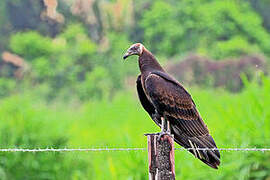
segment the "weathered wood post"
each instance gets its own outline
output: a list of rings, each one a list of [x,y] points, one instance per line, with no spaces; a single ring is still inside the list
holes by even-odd
[[[149,171],[149,180],[174,180],[175,178],[175,171],[174,152],[174,144],[173,135],[168,134],[164,134],[159,141],[159,134],[146,134],[148,142],[148,151]]]

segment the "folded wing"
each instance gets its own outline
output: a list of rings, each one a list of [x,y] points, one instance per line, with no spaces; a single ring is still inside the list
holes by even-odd
[[[160,72],[156,71],[158,72],[153,72],[146,78],[145,83],[145,94],[142,90],[139,94],[143,94],[147,98],[142,102],[143,106],[147,104],[147,108],[144,107],[148,113],[153,112],[153,108],[161,115],[165,117],[165,119],[170,121],[171,126],[171,130],[174,135],[175,141],[182,146],[186,148],[216,148],[216,145],[213,139],[210,135],[208,129],[197,110],[195,104],[192,99],[189,93],[185,90],[183,86],[174,79],[164,72]],[[216,169],[220,163],[220,155],[218,150],[195,150],[190,149],[189,151],[195,155],[199,159],[208,165]],[[151,109],[149,107],[152,105]],[[148,100],[149,98],[151,102]]]
[[[137,93],[142,106],[143,106],[143,107],[147,112],[155,123],[159,126],[161,126],[161,119],[159,115],[158,115],[156,110],[152,104],[147,98],[147,96],[146,96],[142,86],[141,80],[141,76],[140,74],[137,78],[136,84],[137,88]]]

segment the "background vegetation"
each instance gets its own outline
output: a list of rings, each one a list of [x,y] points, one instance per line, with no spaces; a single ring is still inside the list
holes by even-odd
[[[97,0],[26,0],[22,1],[12,0],[1,0],[0,5],[0,134],[0,148],[41,148],[52,147],[56,148],[127,147],[146,147],[146,138],[142,135],[147,132],[155,132],[159,130],[140,106],[135,91],[135,78],[139,72],[136,57],[131,58],[126,62],[122,62],[122,55],[133,42],[141,42],[158,57],[159,61],[186,86],[191,93],[202,115],[217,143],[218,147],[269,147],[270,125],[270,79],[267,75],[269,71],[270,42],[270,3],[266,0],[257,1],[231,0],[224,1],[210,0],[153,1],[147,0],[117,0],[113,1]],[[147,166],[147,154],[143,151],[130,152],[22,153],[0,153],[0,179],[148,179]],[[250,152],[221,152],[221,166],[218,171],[210,169],[186,152],[176,151],[176,179],[270,179],[270,153]],[[194,61],[187,58],[191,53],[197,55],[193,57]],[[212,59],[204,62],[201,57]],[[177,70],[169,67],[182,67]]]

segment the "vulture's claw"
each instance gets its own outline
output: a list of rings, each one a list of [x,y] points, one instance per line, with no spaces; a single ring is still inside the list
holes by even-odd
[[[167,132],[163,131],[159,133],[158,132],[158,136],[157,140],[160,141],[162,137],[162,136],[167,135],[169,135]]]

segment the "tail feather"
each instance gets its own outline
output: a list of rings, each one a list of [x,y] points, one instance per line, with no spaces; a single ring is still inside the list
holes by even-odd
[[[189,137],[180,135],[176,133],[172,133],[174,134],[174,139],[177,143],[185,148],[195,148],[187,150],[192,153],[195,157],[199,159],[206,164],[211,167],[217,169],[220,164],[220,154],[218,150],[194,150],[197,148],[209,148],[209,149],[213,148],[217,148],[217,147],[211,135],[208,135],[196,137]]]

